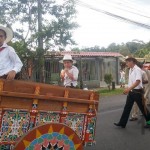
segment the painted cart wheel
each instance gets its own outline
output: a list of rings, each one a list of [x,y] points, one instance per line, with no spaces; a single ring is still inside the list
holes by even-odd
[[[50,123],[51,124],[47,124],[35,127],[24,136],[16,144],[14,148],[14,150],[83,150],[83,147],[81,139],[78,136],[72,129],[65,125],[64,124]]]

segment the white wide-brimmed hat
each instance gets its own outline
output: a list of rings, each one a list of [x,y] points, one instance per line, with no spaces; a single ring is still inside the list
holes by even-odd
[[[62,63],[63,63],[63,62],[68,60],[73,62],[73,64],[77,62],[76,61],[72,59],[72,56],[68,54],[67,54],[65,55],[64,55],[63,59],[58,62]]]
[[[4,26],[0,24],[0,30],[2,30],[6,32],[6,38],[5,42],[8,43],[10,40],[11,42],[11,40],[13,37],[13,32],[10,28],[6,27],[4,27]]]

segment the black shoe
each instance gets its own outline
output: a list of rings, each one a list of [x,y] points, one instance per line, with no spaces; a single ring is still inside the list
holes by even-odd
[[[114,125],[122,128],[125,128],[125,125],[121,125],[120,123],[114,123]]]
[[[143,127],[146,128],[150,128],[150,124],[147,124]]]

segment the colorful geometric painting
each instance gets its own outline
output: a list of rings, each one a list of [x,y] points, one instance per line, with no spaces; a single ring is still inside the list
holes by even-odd
[[[13,146],[10,144],[8,145],[0,145],[0,150],[13,150]]]
[[[0,132],[0,140],[3,141],[15,141],[24,134],[28,131],[29,122],[30,120],[30,116],[28,112],[24,111],[14,110],[15,111],[10,110],[6,110],[6,112],[5,110],[2,116],[2,122]]]
[[[89,139],[87,140],[92,141],[93,141],[95,136],[96,122],[96,117],[91,117],[89,118],[88,119],[87,130],[89,133]]]
[[[60,119],[60,114],[53,112],[48,112],[50,113],[45,112],[41,112],[37,114],[36,119],[36,124],[35,122],[36,126],[46,123],[51,123],[49,122],[55,123],[59,123]]]
[[[81,140],[82,138],[83,131],[84,125],[84,121],[85,123],[84,118],[85,120],[85,115],[81,114],[68,114],[66,118],[64,123],[75,131],[80,138]]]
[[[83,147],[82,142],[75,132],[73,130],[66,126],[62,124],[56,124],[51,123],[49,124],[43,125],[36,127],[24,136],[16,145],[14,149],[15,150],[83,150]]]
[[[69,150],[75,150],[75,147],[73,141],[69,139],[70,138],[65,135],[61,134],[57,132],[54,132],[50,134],[46,134],[42,135],[38,138],[32,141],[30,144],[25,150],[29,150],[33,149],[34,150],[38,150],[42,149],[42,150],[46,149],[44,150],[53,149],[51,148],[58,150],[64,150],[62,149]]]

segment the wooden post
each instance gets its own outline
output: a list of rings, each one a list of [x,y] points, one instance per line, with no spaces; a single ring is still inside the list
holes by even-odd
[[[82,71],[82,57],[80,55],[80,73],[79,71],[80,75],[80,89],[83,89],[83,84]]]
[[[4,82],[0,80],[0,92],[4,91],[3,90],[3,88]],[[1,95],[0,97],[0,105],[1,103]]]
[[[4,82],[0,80],[0,92],[4,91],[3,90]],[[0,108],[0,127],[1,129],[2,117],[2,108]],[[0,107],[1,105],[2,95],[1,97],[0,95]]]
[[[60,123],[64,123],[67,115],[68,114],[67,109],[68,102],[63,102],[63,106],[62,111],[60,115]],[[64,97],[67,98],[69,97],[69,90],[65,90]]]
[[[37,108],[38,106],[38,99],[33,99],[32,110],[31,108],[30,115],[30,119],[29,130],[33,128],[35,125],[35,119],[38,112]],[[36,86],[34,94],[37,95],[41,94],[40,93],[40,87],[38,86]]]
[[[84,142],[85,146],[88,144],[93,145],[91,144],[95,143],[95,139],[94,138],[95,134],[94,130],[96,121],[96,113],[94,108],[96,107],[92,104],[90,104],[89,107],[89,109],[87,113],[87,117],[86,128],[87,126],[85,134],[85,138]],[[95,92],[91,93],[90,98],[90,100],[94,100],[94,93]]]

